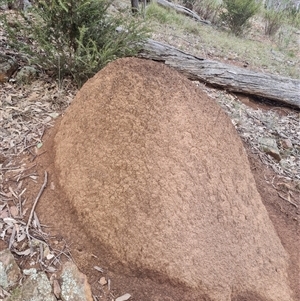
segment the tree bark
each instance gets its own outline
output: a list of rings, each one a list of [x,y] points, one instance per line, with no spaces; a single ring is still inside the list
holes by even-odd
[[[138,12],[139,6],[139,0],[131,0],[131,9],[133,14],[136,14]]]
[[[213,86],[220,87],[229,91],[242,93],[262,97],[295,107],[300,108],[300,80],[259,72],[255,72],[245,68],[241,68],[216,61],[203,59],[184,52],[169,45],[165,44],[149,39],[144,45],[142,50],[138,56],[144,58],[150,59],[163,62],[167,65],[174,68],[185,75],[190,79],[197,80],[207,83]]]
[[[202,19],[199,17],[197,13],[191,10],[186,7],[176,4],[170,2],[166,0],[156,0],[157,4],[167,8],[171,8],[175,10],[179,13],[184,14],[194,19],[199,22],[206,24],[210,24],[210,22]]]

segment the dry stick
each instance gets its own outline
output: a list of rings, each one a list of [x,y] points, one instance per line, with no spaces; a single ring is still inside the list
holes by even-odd
[[[19,152],[17,155],[19,155],[25,151],[26,150],[27,150],[32,147],[36,146],[36,143],[29,145],[25,147],[20,151]]]
[[[31,162],[32,162],[38,157],[42,155],[48,151],[46,150],[42,152],[41,153],[36,155],[37,154],[32,154],[33,156],[32,160],[31,158]]]
[[[0,171],[9,170],[14,170],[21,169],[21,167],[19,166],[13,166],[11,167],[6,167],[0,168]]]
[[[298,208],[298,205],[288,199],[284,197],[278,192],[277,191],[278,196],[284,200],[288,202],[295,207]]]
[[[53,251],[58,252],[60,252],[56,255],[55,256],[48,265],[48,267],[52,265],[54,262],[55,261],[57,260],[58,262],[60,261],[60,257],[61,255],[65,255],[69,260],[73,260],[72,256],[66,255],[68,254],[64,251],[63,250],[61,251],[54,249],[53,250]]]
[[[26,227],[26,234],[28,238],[28,239],[30,243],[30,238],[29,231],[28,229],[32,219],[34,211],[38,201],[40,198],[45,188],[46,188],[48,175],[46,171],[45,170],[44,181],[44,182],[36,198],[32,207],[28,221]]]
[[[28,177],[34,176],[38,175],[36,173],[33,173],[19,177],[16,181],[18,182]]]
[[[22,200],[21,195],[22,195],[21,193],[18,197],[19,207],[19,217],[22,218],[23,218],[23,211]]]
[[[42,140],[42,139],[45,133],[45,125],[43,125],[43,129],[41,134],[39,138],[40,140],[41,142]]]
[[[36,163],[33,163],[35,164],[31,164],[33,165],[21,171],[21,174],[19,174],[13,177],[14,180],[16,177],[16,181],[18,182],[23,179],[21,178],[23,177],[22,174],[23,173],[35,167],[36,167]]]

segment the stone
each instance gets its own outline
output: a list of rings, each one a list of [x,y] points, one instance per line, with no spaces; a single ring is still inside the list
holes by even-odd
[[[4,2],[0,2],[2,3],[4,3],[0,5],[0,10],[7,10],[8,8],[8,4]]]
[[[275,160],[280,161],[281,159],[281,158],[277,144],[276,139],[271,138],[267,137],[263,137],[258,139],[258,141],[263,151],[267,154],[274,158]]]
[[[291,139],[283,139],[282,141],[281,139],[281,144],[284,149],[289,149],[293,148],[293,145],[291,141],[289,140]]]
[[[34,273],[34,272],[25,280],[23,284],[18,287],[11,292],[11,296],[6,299],[6,301],[55,301],[57,300],[53,294],[52,295],[52,290],[51,285],[48,279],[46,274],[43,272]]]
[[[17,73],[16,77],[16,81],[20,83],[29,83],[37,77],[37,71],[34,67],[30,66],[25,66]]]
[[[99,283],[103,286],[107,284],[107,281],[105,277],[101,277],[99,281]]]
[[[77,215],[78,220],[90,238],[107,249],[118,261],[129,269],[133,275],[145,276],[191,289],[197,297],[212,301],[238,300],[246,293],[258,296],[257,300],[280,301],[293,301],[288,279],[289,257],[282,245],[259,195],[243,144],[229,118],[216,103],[190,81],[174,70],[160,63],[134,58],[125,58],[110,63],[83,86],[68,109],[61,122],[55,138],[55,167],[58,172],[60,184]]]
[[[18,10],[26,10],[32,6],[31,2],[28,0],[13,0],[8,1],[4,1],[4,3],[9,7],[7,8]],[[8,2],[8,6],[7,4]]]
[[[0,252],[0,287],[6,289],[11,286],[15,285],[22,275],[20,270],[13,256],[10,251],[10,250],[6,249]]]
[[[17,61],[13,58],[9,56],[2,54],[0,54],[0,83],[3,82],[1,83],[7,82],[14,72],[18,69],[18,65]]]
[[[63,267],[60,278],[61,286],[61,297],[62,301],[93,301],[91,290],[90,286],[85,275],[79,271],[75,264],[71,262],[66,262]]]
[[[27,276],[37,275],[35,274],[37,274],[37,270],[35,268],[31,268],[29,269],[23,269],[23,274]]]

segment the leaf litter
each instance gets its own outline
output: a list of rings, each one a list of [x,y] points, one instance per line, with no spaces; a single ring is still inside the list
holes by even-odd
[[[0,128],[2,129],[0,133],[0,147],[2,155],[6,157],[20,154],[24,151],[33,147],[41,147],[42,140],[45,130],[49,127],[53,126],[54,121],[69,104],[72,100],[74,96],[74,88],[61,90],[59,85],[43,80],[38,80],[29,85],[20,86],[11,82],[3,84],[2,89],[6,93],[1,93],[0,98]]]
[[[53,126],[56,119],[72,101],[75,91],[72,87],[62,90],[60,86],[52,81],[44,78],[23,86],[13,82],[6,83],[1,86],[0,101],[0,215],[0,239],[8,242],[8,249],[19,257],[20,265],[27,262],[31,266],[39,266],[40,269],[49,273],[55,273],[60,267],[62,254],[71,259],[70,252],[66,243],[56,241],[58,249],[54,249],[52,243],[55,238],[52,237],[44,231],[34,208],[38,202],[47,183],[47,175],[45,171],[44,182],[31,208],[25,207],[27,200],[25,196],[26,188],[25,180],[37,182],[38,176],[35,170],[36,165],[34,162],[36,150],[42,146],[44,133],[48,128]],[[30,153],[33,160],[19,163],[19,156]]]
[[[0,238],[3,240],[8,241],[8,248],[13,253],[24,259],[24,258],[29,257],[30,265],[39,265],[42,270],[52,273],[56,272],[58,270],[60,263],[60,256],[63,254],[70,258],[69,251],[64,247],[65,250],[56,250],[51,247],[49,243],[51,237],[42,230],[42,226],[35,211],[35,207],[37,204],[47,183],[47,173],[45,172],[44,184],[43,183],[31,209],[26,223],[25,221],[28,211],[23,209],[26,202],[24,195],[23,180],[19,181],[15,188],[9,187],[8,192],[4,192],[2,182],[0,188]],[[27,170],[24,168],[21,172],[19,168],[17,173],[21,173]]]

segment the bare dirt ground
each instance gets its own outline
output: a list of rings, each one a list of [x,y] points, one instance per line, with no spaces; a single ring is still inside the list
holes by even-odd
[[[59,268],[61,261],[73,259],[82,272],[86,274],[92,287],[95,300],[111,300],[125,293],[130,293],[133,297],[129,300],[140,300],[163,301],[196,300],[191,291],[175,286],[169,283],[160,283],[155,279],[150,279],[145,275],[132,275],[127,268],[119,265],[104,248],[90,241],[78,222],[74,211],[69,204],[58,184],[56,173],[53,164],[53,138],[58,128],[60,118],[56,116],[63,113],[76,91],[71,85],[64,84],[58,87],[57,83],[46,76],[30,85],[19,85],[13,82],[8,83],[1,86],[0,112],[1,130],[5,131],[7,139],[1,139],[0,160],[0,213],[22,220],[26,223],[33,205],[44,181],[45,172],[47,172],[47,186],[37,204],[36,213],[41,226],[35,236],[45,241],[58,260],[54,262],[38,260],[39,251],[35,251],[35,256],[28,256],[20,253],[29,248],[24,241],[12,244],[12,248],[22,255],[16,255],[19,265],[24,268],[36,266],[45,270],[52,274]],[[300,249],[299,217],[300,211],[300,188],[298,178],[290,178],[283,172],[279,172],[276,163],[270,164],[271,160],[254,147],[250,139],[243,138],[258,190],[284,247],[290,256],[291,262],[289,272],[289,277],[295,300],[300,300]],[[269,106],[265,104],[257,104],[250,98],[241,96],[253,110],[259,109],[261,116],[271,117],[270,112],[274,112],[274,106]],[[291,116],[299,123],[299,112],[286,108],[275,108],[277,116]],[[0,240],[0,251],[10,245],[12,230],[8,229]],[[235,104],[234,111],[238,116],[242,116],[240,102],[234,97]],[[234,301],[254,301],[259,299],[250,295],[245,295],[243,299]],[[208,90],[216,100],[221,92],[216,90]],[[108,282],[106,285],[99,284],[99,279],[104,276]],[[16,215],[12,214],[12,207],[18,207],[19,211]],[[258,127],[256,135],[261,135]],[[233,117],[234,124],[238,117]],[[202,89],[207,88],[200,85]],[[286,125],[291,121],[287,120]]]

